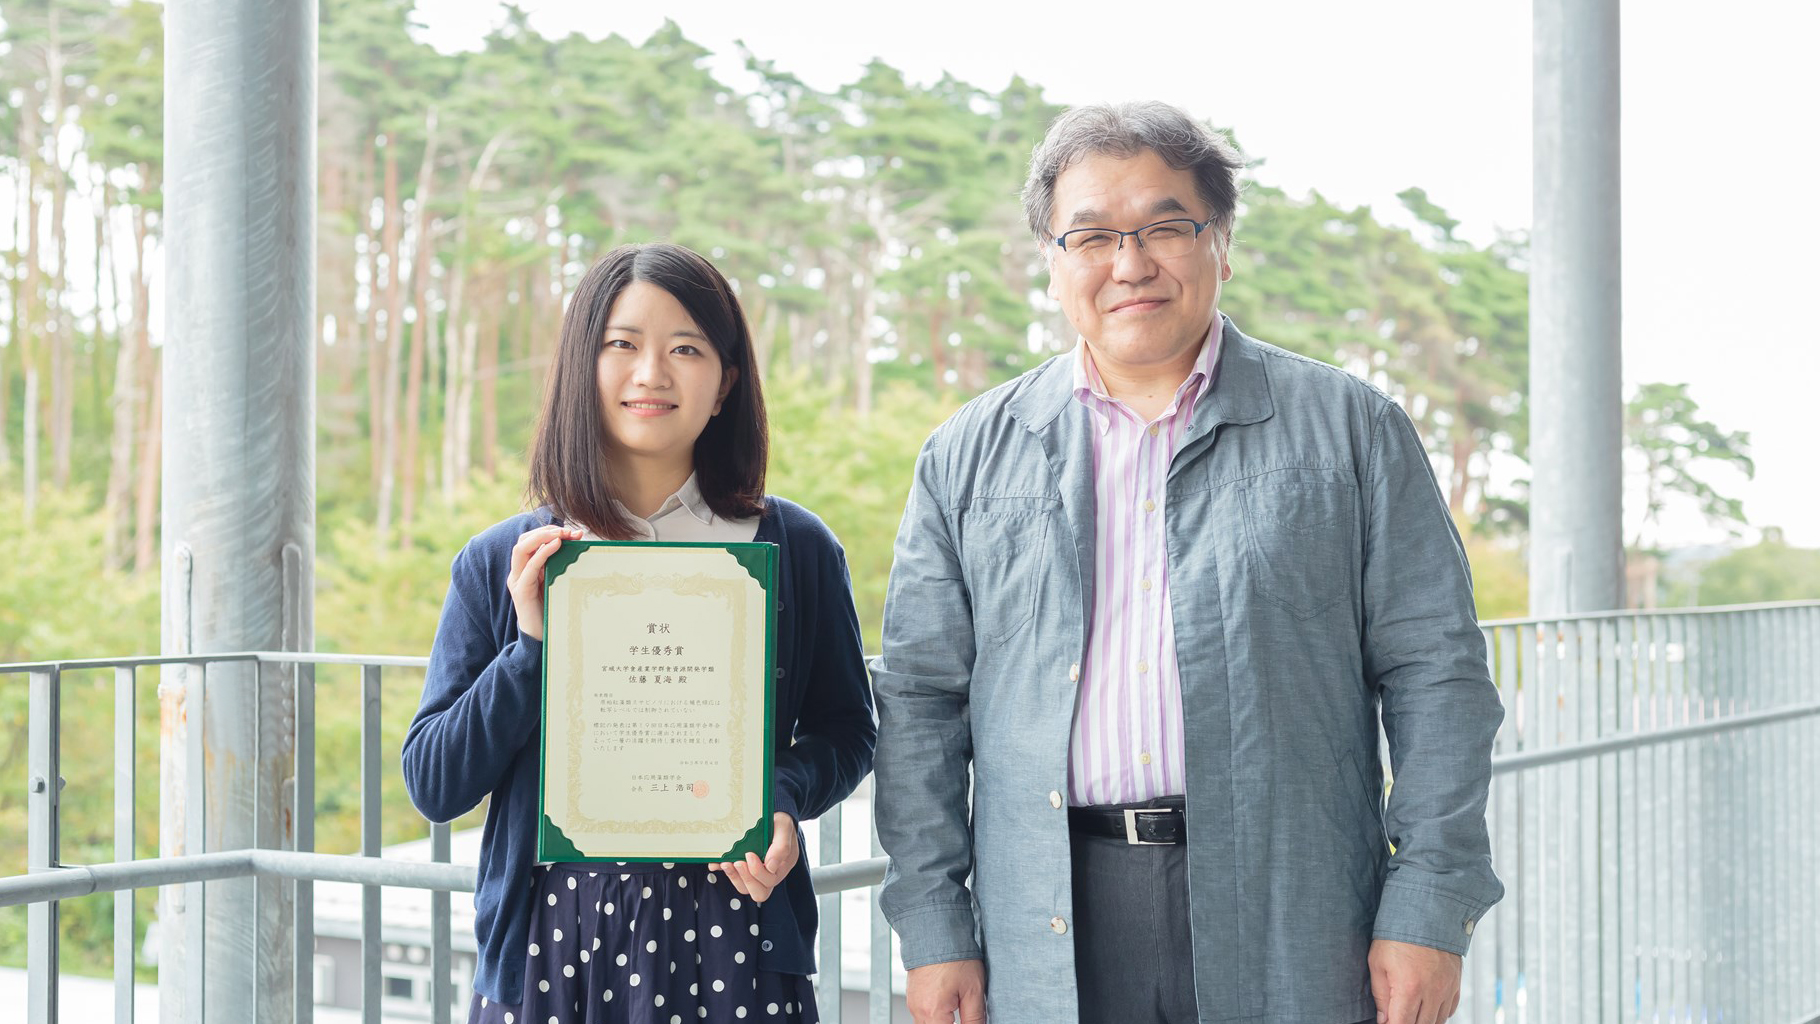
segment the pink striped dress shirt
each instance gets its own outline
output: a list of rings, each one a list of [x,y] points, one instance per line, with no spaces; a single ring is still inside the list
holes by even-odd
[[[1170,608],[1165,527],[1167,474],[1172,459],[1190,423],[1196,399],[1206,391],[1216,372],[1220,338],[1217,317],[1192,370],[1165,411],[1147,424],[1130,407],[1108,395],[1085,342],[1077,344],[1074,396],[1091,414],[1096,505],[1093,604],[1086,657],[1082,667],[1070,753],[1070,802],[1078,806],[1135,802],[1185,793],[1181,688]]]

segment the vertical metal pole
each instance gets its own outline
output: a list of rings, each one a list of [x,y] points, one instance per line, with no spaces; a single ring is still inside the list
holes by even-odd
[[[1577,977],[1575,1002],[1569,1002],[1573,1020],[1600,1021],[1599,946],[1601,935],[1601,821],[1600,808],[1602,757],[1581,760],[1576,771],[1579,802],[1576,825],[1579,840],[1574,853],[1581,889],[1576,904],[1579,916],[1579,933],[1576,944]],[[1603,736],[1599,714],[1601,691],[1599,621],[1580,620],[1572,624],[1575,691],[1568,699],[1577,709],[1575,741],[1586,742]]]
[[[1494,863],[1509,889],[1506,898],[1495,908],[1497,969],[1492,1020],[1495,1024],[1505,1024],[1516,1019],[1515,1002],[1523,978],[1519,938],[1524,896],[1520,869],[1521,849],[1520,797],[1521,772],[1496,777],[1492,785],[1492,798],[1496,801]],[[1522,718],[1517,650],[1533,636],[1527,625],[1503,629],[1497,646],[1499,691],[1506,715],[1495,739],[1494,755],[1518,752],[1525,722]]]
[[[307,664],[293,665],[295,718],[293,801],[295,822],[293,848],[300,852],[314,852],[315,796],[315,666]],[[293,885],[294,970],[294,1024],[313,1024],[314,992],[314,922],[313,881],[299,879]]]
[[[60,771],[60,674],[58,670],[30,672],[28,702],[28,838],[27,861],[28,873],[49,870],[59,866],[59,817],[62,782]],[[54,1024],[58,1020],[59,962],[59,903],[53,900],[28,904],[27,941],[27,1018],[30,1024]]]
[[[212,847],[208,840],[209,816],[207,812],[206,746],[209,730],[203,710],[208,706],[210,676],[208,662],[183,665],[181,670],[187,681],[183,689],[185,767],[183,777],[186,794],[181,802],[185,812],[183,852],[204,853]],[[208,934],[206,926],[210,891],[207,882],[186,883],[181,918],[184,941],[180,948],[185,969],[171,973],[182,990],[175,1019],[191,1024],[202,1024],[207,1020],[208,994]],[[161,988],[165,980],[165,961],[161,954],[160,965]]]
[[[1820,787],[1803,783],[1795,788],[1794,812],[1802,827],[1803,837],[1796,845],[1803,858],[1801,877],[1806,878],[1800,912],[1801,921],[1820,920]],[[1820,699],[1820,607],[1801,610],[1799,628],[1799,678],[1804,700]],[[1804,928],[1804,968],[1799,975],[1808,978],[1806,1004],[1820,1012],[1820,939],[1811,928]],[[1806,740],[1797,744],[1801,759],[1800,779],[1812,780],[1820,777],[1820,719],[1809,718],[1800,731]]]
[[[1623,1021],[1641,1021],[1641,945],[1644,941],[1641,905],[1646,896],[1640,881],[1640,850],[1642,843],[1639,813],[1643,792],[1639,784],[1642,753],[1633,749],[1618,754],[1617,823],[1617,853],[1620,884],[1618,929],[1620,937],[1619,994]],[[1640,688],[1637,672],[1639,638],[1634,617],[1626,616],[1616,620],[1615,667],[1619,731],[1633,734],[1642,731]]]
[[[1593,1019],[1614,1024],[1623,1020],[1623,994],[1621,990],[1624,933],[1621,928],[1622,910],[1621,838],[1620,757],[1614,753],[1600,756],[1599,801],[1600,921],[1598,971],[1599,1014]],[[1597,622],[1599,737],[1616,736],[1621,730],[1623,696],[1618,678],[1618,625],[1608,618]]]
[[[1721,863],[1724,882],[1723,922],[1720,943],[1725,964],[1719,1019],[1735,1021],[1749,1018],[1744,1012],[1748,976],[1742,958],[1745,937],[1743,933],[1745,879],[1748,875],[1747,852],[1740,849],[1738,856],[1728,857]],[[1743,772],[1743,738],[1734,733],[1722,735],[1721,776],[1717,783],[1723,809],[1720,825],[1722,835],[1740,836],[1743,821],[1742,794],[1738,784]],[[1720,640],[1726,651],[1718,712],[1724,716],[1737,715],[1744,659],[1743,639],[1736,614],[1728,613],[1719,618]]]
[[[1728,854],[1715,818],[1714,794],[1718,763],[1716,736],[1697,740],[1698,762],[1693,786],[1697,797],[1696,828],[1701,834],[1699,866],[1701,893],[1698,935],[1699,1002],[1694,1011],[1698,1016],[1713,1019],[1720,1003],[1718,982],[1720,966],[1715,958],[1719,951],[1720,922],[1717,912],[1724,899],[1720,879],[1720,865]],[[1696,698],[1697,717],[1704,722],[1716,712],[1717,676],[1724,653],[1715,643],[1716,623],[1711,615],[1694,615],[1690,623],[1697,647]]]
[[[1534,202],[1530,276],[1532,509],[1530,587],[1532,616],[1623,608],[1621,500],[1619,37],[1619,0],[1534,0]]]
[[[361,855],[378,858],[381,852],[380,808],[381,798],[380,736],[381,668],[376,665],[362,666],[361,767]],[[361,1011],[363,1024],[381,1024],[382,972],[381,888],[375,884],[362,887],[362,958]]]
[[[878,888],[874,887],[867,893],[870,912],[870,959],[868,1003],[868,1024],[891,1024],[893,1000],[892,981],[892,931],[878,903]],[[882,855],[883,851],[874,826],[871,838],[872,856]]]
[[[1696,989],[1692,951],[1694,940],[1689,918],[1701,898],[1695,853],[1698,839],[1691,815],[1696,802],[1687,765],[1699,741],[1675,741],[1666,752],[1670,766],[1668,839],[1672,860],[1672,955],[1674,959],[1673,991],[1674,1019],[1689,1019]],[[1689,725],[1690,690],[1688,672],[1692,648],[1686,618],[1680,615],[1663,616],[1670,655],[1679,660],[1668,660],[1670,713],[1667,720],[1670,726]]]
[[[134,860],[136,755],[136,669],[129,667],[115,669],[114,828],[114,861],[123,862]],[[114,893],[114,925],[113,944],[116,1024],[132,1024],[134,1017],[135,920],[134,915],[135,889],[122,889]]]
[[[1517,965],[1515,999],[1519,1021],[1544,1016],[1537,1000],[1537,988],[1541,974],[1541,920],[1546,893],[1541,886],[1541,816],[1539,771],[1515,772],[1516,860],[1511,866],[1516,897],[1512,908],[1517,914]],[[1534,751],[1544,746],[1538,715],[1540,679],[1537,664],[1543,642],[1541,624],[1527,624],[1520,630],[1517,648],[1517,750]]]
[[[1560,856],[1567,817],[1559,812],[1563,801],[1561,786],[1566,766],[1550,765],[1525,773],[1534,780],[1534,813],[1525,821],[1532,826],[1536,852],[1533,876],[1535,899],[1534,959],[1529,976],[1529,1003],[1537,1019],[1560,1019],[1560,1002],[1565,952],[1562,923],[1566,885]],[[1535,658],[1530,663],[1536,725],[1533,750],[1561,746],[1560,696],[1559,621],[1538,622]]]
[[[820,947],[817,997],[819,1017],[828,1024],[840,1024],[843,986],[843,972],[841,914],[842,893],[832,893],[820,897]],[[840,863],[842,851],[842,810],[839,804],[824,813],[817,823],[818,861],[823,866]]]
[[[430,892],[431,958],[431,1020],[437,1024],[449,1024],[453,1004],[451,986],[452,934],[451,898],[448,890],[437,889]],[[432,862],[444,864],[451,862],[451,832],[449,823],[432,823],[430,837]]]
[[[1802,825],[1803,837],[1797,845],[1805,863],[1800,875],[1806,879],[1800,913],[1803,921],[1820,920],[1820,787],[1806,784],[1795,787],[1795,815]],[[1820,699],[1820,607],[1802,609],[1799,631],[1800,668],[1798,673],[1804,700]],[[1820,937],[1811,929],[1803,929],[1805,948],[1803,977],[1808,977],[1806,1004],[1820,1010]],[[1802,730],[1805,740],[1797,744],[1801,761],[1800,779],[1820,779],[1820,719],[1809,718]]]
[[[181,0],[166,7],[164,243],[166,309],[163,443],[164,649],[189,654],[312,645],[309,574],[314,552],[314,270],[317,1],[313,0]],[[294,1011],[291,912],[285,885],[241,879],[210,883],[205,940],[223,954],[206,966],[184,949],[161,949],[161,1017],[193,1024],[287,1021]],[[220,665],[206,707],[186,698],[184,712],[193,730],[208,722],[203,777],[165,783],[215,803],[210,814],[215,849],[275,845],[290,767],[289,730],[280,701],[267,701],[263,721],[256,708],[256,676],[279,669]],[[296,548],[304,604],[294,611],[283,608],[285,547]],[[188,934],[196,907],[170,899],[160,934]],[[207,968],[206,1017],[181,996]]]

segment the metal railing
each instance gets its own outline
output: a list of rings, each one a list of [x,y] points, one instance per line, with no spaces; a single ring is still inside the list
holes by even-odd
[[[86,660],[0,665],[0,675],[26,675],[30,689],[28,732],[28,874],[0,879],[0,906],[27,904],[28,1020],[33,1024],[54,1024],[59,1018],[59,901],[110,891],[114,897],[114,1018],[120,1024],[134,1021],[134,890],[186,885],[185,943],[189,946],[188,1006],[203,1006],[206,971],[228,969],[219,955],[209,958],[204,923],[208,883],[241,878],[279,879],[292,884],[294,1017],[297,1024],[314,1020],[314,882],[361,884],[361,1020],[366,1024],[382,1020],[381,888],[430,889],[430,1020],[440,1022],[466,1010],[453,993],[450,893],[475,890],[475,866],[450,864],[450,825],[429,824],[431,863],[405,862],[381,858],[381,681],[385,668],[424,669],[427,658],[260,652]],[[290,849],[197,850],[180,856],[133,859],[138,671],[149,667],[188,669],[187,698],[199,706],[219,665],[286,665],[295,732],[292,795],[297,819]],[[114,863],[67,865],[60,858],[62,693],[66,675],[112,671],[115,692],[114,753]],[[360,855],[314,853],[316,798],[316,667],[352,666],[360,671]],[[840,862],[841,816],[838,807],[818,823],[822,862],[810,871],[825,919],[819,943],[825,972],[817,979],[818,1002],[826,1020],[839,1021],[841,941],[839,892],[877,885],[884,875],[884,858]],[[186,835],[206,837],[209,829],[202,728],[190,728],[186,748]],[[888,1021],[891,993],[888,937],[875,963],[871,1019]],[[259,977],[261,950],[253,950],[246,977]],[[255,685],[267,685],[267,673],[254,672]]]
[[[1644,1021],[1812,1021],[1820,1018],[1820,601],[1720,609],[1609,613],[1483,624],[1491,666],[1507,711],[1496,745],[1489,817],[1495,864],[1507,887],[1506,899],[1480,921],[1456,1020],[1502,1024]],[[28,875],[0,879],[0,906],[28,903],[29,1021],[57,1021],[58,901],[108,891],[115,893],[115,1018],[133,1021],[134,889],[184,884],[192,907],[201,908],[208,881],[249,877],[286,880],[293,888],[295,1022],[314,1019],[313,882],[361,884],[362,1020],[377,1024],[381,1014],[381,887],[431,890],[431,1020],[446,1021],[458,1009],[452,989],[449,893],[473,891],[474,867],[449,864],[449,826],[431,825],[431,864],[380,858],[380,675],[386,667],[422,669],[423,658],[251,653],[0,665],[0,674],[28,674],[30,698]],[[288,666],[294,711],[296,833],[290,849],[201,850],[178,857],[132,860],[136,673],[146,666],[187,666],[193,673],[192,699],[205,692],[211,667],[237,662]],[[58,857],[60,692],[65,674],[113,671],[115,688],[114,863],[72,867]],[[361,855],[315,853],[315,671],[329,665],[357,666],[361,683]],[[837,807],[820,822],[819,861],[811,873],[823,909],[817,999],[823,1019],[839,1022],[842,955],[839,892],[875,886],[883,876],[883,858],[840,862],[841,812]],[[891,1013],[891,933],[871,899],[868,1019],[887,1024]],[[201,730],[188,734],[188,835],[205,835]],[[198,1001],[206,967],[201,913],[190,913],[185,936]]]
[[[1820,1018],[1820,601],[1730,608],[1588,614],[1555,619],[1483,623],[1489,658],[1507,715],[1496,741],[1488,818],[1494,864],[1507,888],[1506,898],[1478,923],[1456,1020],[1485,1024],[1529,1022],[1809,1022]]]

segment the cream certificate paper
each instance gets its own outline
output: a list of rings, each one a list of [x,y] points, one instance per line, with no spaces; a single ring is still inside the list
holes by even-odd
[[[770,838],[773,597],[777,548],[769,544],[590,543],[567,543],[546,565],[543,750],[539,858],[546,861],[591,860],[718,861],[766,851]]]

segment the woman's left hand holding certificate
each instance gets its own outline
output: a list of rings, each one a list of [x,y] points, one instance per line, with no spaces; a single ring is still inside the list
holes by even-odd
[[[767,900],[773,891],[795,867],[800,857],[795,820],[786,812],[774,812],[773,842],[762,862],[754,853],[748,853],[743,861],[713,863],[708,865],[708,870],[725,873],[737,890],[761,904]]]
[[[563,540],[580,540],[584,531],[551,525],[532,530],[520,535],[512,550],[511,567],[508,577],[508,590],[513,601],[521,633],[539,641],[543,641],[544,566],[549,557],[560,549]]]

